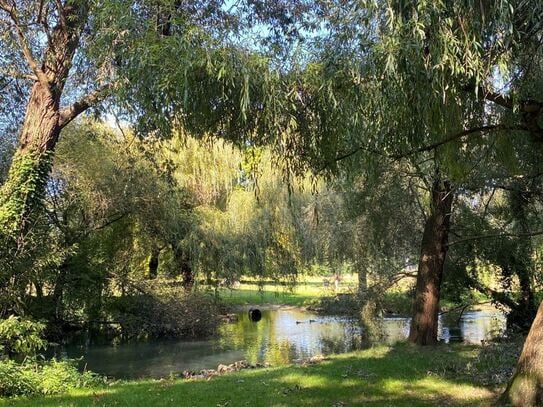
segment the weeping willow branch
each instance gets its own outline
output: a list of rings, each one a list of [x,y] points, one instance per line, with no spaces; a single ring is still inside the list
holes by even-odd
[[[418,153],[431,151],[436,149],[441,146],[454,141],[459,140],[471,135],[480,135],[485,133],[503,131],[529,131],[528,127],[520,126],[511,126],[499,124],[497,125],[490,125],[477,127],[461,131],[435,143],[411,150],[407,152],[398,154],[389,154],[364,146],[356,146],[353,150],[340,154],[322,166],[317,173],[320,173],[334,163],[348,158],[362,151],[365,151],[391,159],[398,160]]]
[[[529,131],[529,129],[523,126],[492,125],[487,125],[473,128],[465,130],[450,136],[438,142],[412,150],[408,152],[394,155],[390,157],[394,159],[399,159],[419,153],[424,152],[431,151],[436,149],[441,146],[453,141],[459,140],[465,137],[476,134],[480,135],[484,133],[491,132],[495,132],[507,130],[512,131]]]
[[[516,237],[520,238],[525,237],[531,237],[536,236],[543,235],[543,231],[533,231],[535,232],[517,233],[505,233],[489,234],[473,236],[468,237],[464,238],[448,243],[448,246],[450,246],[470,241],[477,240],[496,238],[505,237]]]

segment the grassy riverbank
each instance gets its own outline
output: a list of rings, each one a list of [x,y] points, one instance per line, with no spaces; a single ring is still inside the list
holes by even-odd
[[[322,297],[332,296],[336,294],[334,287],[332,276],[327,277],[329,281],[328,287],[324,286],[323,281],[326,277],[318,276],[301,276],[295,285],[280,284],[273,282],[269,282],[259,285],[257,281],[246,280],[234,289],[224,288],[219,289],[219,296],[224,303],[232,305],[263,305],[265,304],[274,305],[307,306],[316,304]],[[341,276],[338,293],[351,293],[356,292],[357,284],[357,277],[354,273]]]
[[[495,399],[501,387],[496,381],[496,372],[502,372],[502,378],[507,377],[507,364],[514,362],[514,351],[497,353],[495,349],[488,349],[459,345],[443,345],[433,348],[418,349],[405,344],[401,344],[391,347],[382,346],[363,351],[334,356],[319,364],[307,366],[292,366],[242,371],[206,380],[189,380],[177,379],[158,381],[143,380],[119,383],[104,387],[72,391],[66,395],[43,398],[0,401],[0,406],[186,406],[350,406],[426,406],[445,405],[449,406],[488,405]]]

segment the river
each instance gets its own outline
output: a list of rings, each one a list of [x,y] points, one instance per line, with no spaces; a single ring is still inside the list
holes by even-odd
[[[69,344],[56,349],[62,357],[81,358],[81,366],[97,373],[120,379],[128,379],[148,377],[157,378],[180,374],[185,370],[194,370],[216,368],[218,364],[229,364],[243,359],[251,363],[262,362],[275,366],[294,362],[321,354],[342,353],[364,348],[375,342],[394,343],[407,337],[410,319],[402,317],[386,317],[379,324],[378,335],[370,339],[363,328],[349,318],[334,316],[324,316],[297,309],[263,310],[260,322],[252,322],[245,313],[240,313],[237,322],[222,325],[216,338],[202,340],[166,340],[102,345],[96,344]],[[505,321],[504,315],[494,310],[466,311],[460,319],[444,316],[440,318],[439,339],[444,342],[462,342],[478,344],[503,332]]]

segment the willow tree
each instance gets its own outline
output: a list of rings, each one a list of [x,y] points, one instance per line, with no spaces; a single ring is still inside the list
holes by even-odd
[[[28,85],[26,112],[20,129],[18,150],[13,160],[12,170],[2,192],[0,219],[5,232],[24,231],[30,221],[29,215],[35,201],[42,195],[53,152],[63,128],[74,119],[109,96],[117,96],[110,102],[129,107],[128,118],[153,117],[146,123],[155,129],[182,121],[201,133],[211,130],[238,131],[240,137],[255,126],[246,115],[253,92],[268,77],[268,59],[243,49],[242,41],[232,39],[233,35],[256,24],[269,24],[278,31],[287,31],[296,12],[300,13],[304,10],[299,5],[292,10],[278,2],[242,2],[233,7],[216,0],[186,3],[178,0],[120,1],[86,1],[76,0],[56,1],[4,0],[0,2],[1,80],[24,79]],[[5,93],[2,97],[11,101],[14,95]],[[280,17],[287,12],[290,19]],[[3,91],[11,90],[4,86]]]
[[[26,102],[26,109],[20,126],[17,147],[9,172],[0,192],[0,236],[3,259],[25,252],[32,227],[42,202],[56,145],[64,128],[77,117],[90,111],[100,113],[104,108],[121,114],[122,118],[134,124],[141,134],[170,135],[172,127],[182,128],[197,136],[208,134],[232,139],[241,144],[249,139],[264,143],[269,135],[276,131],[273,123],[277,77],[272,71],[272,51],[281,53],[280,45],[298,34],[291,28],[307,8],[304,3],[290,7],[281,1],[266,2],[256,1],[238,2],[234,5],[218,0],[187,2],[176,0],[136,0],[102,1],[66,0],[62,1],[2,0],[0,4],[0,91],[8,106],[16,106],[17,97]],[[255,49],[260,39],[244,40],[258,30],[250,30],[255,26],[271,28],[267,48]],[[4,271],[0,277],[4,283],[17,273]],[[13,261],[7,259],[5,271],[13,266]]]
[[[362,7],[339,11],[337,16],[331,17],[330,36],[321,41],[319,51],[313,62],[304,67],[295,102],[298,108],[294,118],[296,124],[292,143],[300,150],[305,163],[312,168],[332,174],[340,172],[366,173],[379,178],[379,163],[385,161],[406,161],[427,184],[429,209],[420,246],[418,282],[410,340],[422,345],[437,343],[437,334],[440,290],[448,244],[448,236],[454,195],[480,155],[482,150],[477,148],[464,154],[461,143],[439,144],[445,138],[461,138],[462,133],[484,129],[486,117],[484,103],[468,94],[453,88],[443,90],[429,80],[424,61],[414,61],[409,69],[404,69],[406,55],[391,42],[389,29],[396,29],[396,20],[386,23],[385,10]],[[428,45],[428,41],[421,41],[423,47]]]
[[[526,2],[521,0],[487,2],[475,0],[426,2],[389,0],[384,2],[357,2],[360,17],[350,26],[356,30],[369,25],[375,32],[372,48],[380,54],[385,80],[389,73],[399,78],[421,78],[418,82],[405,83],[403,88],[412,88],[410,93],[398,93],[397,102],[401,105],[414,105],[422,107],[448,100],[481,102],[484,114],[481,121],[471,121],[470,109],[466,110],[456,129],[448,128],[444,133],[434,132],[429,139],[426,132],[414,133],[406,137],[405,133],[381,133],[396,150],[395,154],[403,155],[438,149],[458,158],[446,160],[448,171],[453,171],[461,164],[463,155],[475,146],[486,145],[492,148],[506,146],[512,137],[539,148],[543,137],[543,100],[541,96],[543,81],[543,62],[540,50],[543,33],[543,1]],[[543,405],[543,337],[541,323],[543,319],[543,305],[539,305],[539,310],[528,336],[514,376],[505,396],[516,405],[528,406]],[[433,119],[438,123],[448,116],[438,112]],[[390,116],[391,121],[397,120],[397,116]]]

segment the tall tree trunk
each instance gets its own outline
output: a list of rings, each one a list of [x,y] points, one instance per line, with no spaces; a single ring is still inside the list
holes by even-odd
[[[543,301],[539,307],[536,317],[533,322],[527,337],[514,374],[501,400],[506,403],[511,403],[515,406],[524,407],[539,407],[543,406]]]
[[[431,200],[431,213],[425,224],[421,247],[421,252],[419,263],[412,319],[410,328],[409,341],[418,345],[429,345],[437,343],[438,319],[441,283],[445,259],[447,251],[448,235],[450,227],[450,220],[453,198],[452,188],[449,182],[436,180],[433,185]]]
[[[529,236],[516,238],[516,248],[506,255],[509,262],[504,266],[510,268],[517,275],[519,283],[520,295],[517,301],[518,307],[512,309],[508,315],[507,320],[508,328],[513,327],[527,333],[537,312],[537,308],[532,278],[532,272],[533,262],[532,258],[533,250],[531,239]],[[515,231],[521,234],[529,234],[531,227],[527,212],[529,201],[529,196],[520,189],[511,191],[510,190],[509,197],[512,215],[515,220]]]
[[[33,214],[38,207],[44,194],[54,149],[62,128],[84,106],[78,105],[76,110],[70,109],[66,111],[59,108],[63,91],[79,41],[80,33],[87,20],[88,14],[87,2],[67,0],[62,7],[60,22],[53,29],[40,67],[28,51],[25,55],[37,78],[32,88],[20,136],[18,149],[15,155],[6,181],[0,191],[0,227],[8,244],[15,242],[18,249],[33,220]]]
[[[2,189],[0,197],[0,226],[11,238],[18,239],[23,237],[32,220],[33,211],[43,197],[48,176],[51,165],[52,152],[60,134],[60,129],[58,117],[58,102],[50,92],[41,83],[36,82],[32,89],[20,137],[19,147],[13,159],[7,179]]]

